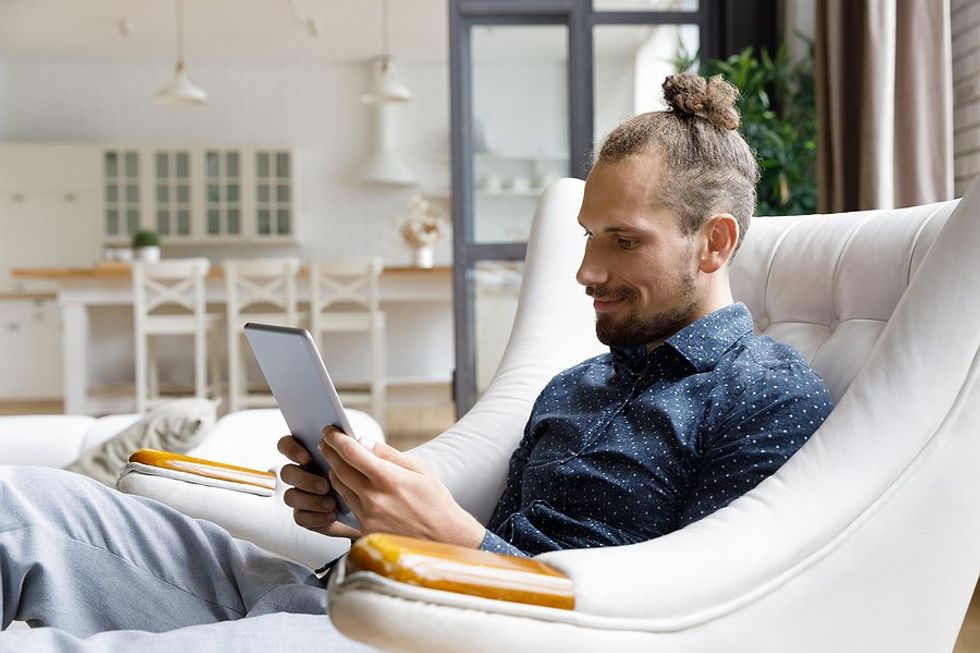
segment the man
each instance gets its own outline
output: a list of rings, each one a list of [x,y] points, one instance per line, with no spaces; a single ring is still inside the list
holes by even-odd
[[[693,75],[673,75],[663,85],[670,111],[643,114],[625,121],[607,136],[587,181],[579,220],[589,241],[577,277],[595,303],[597,335],[612,351],[556,375],[537,399],[520,446],[511,459],[507,487],[486,527],[460,508],[443,485],[412,458],[380,444],[372,455],[334,429],[326,431],[320,447],[332,468],[327,480],[293,465],[283,468],[282,479],[294,487],[284,497],[299,525],[325,534],[355,537],[358,533],[335,521],[334,501],[324,495],[333,486],[358,516],[365,532],[385,531],[514,555],[534,555],[548,550],[629,544],[664,535],[723,507],[779,468],[811,435],[830,412],[831,400],[822,380],[794,349],[753,335],[753,320],[744,305],[733,303],[727,270],[754,213],[758,171],[752,152],[737,130],[736,91],[719,78],[708,81]],[[296,463],[309,462],[308,453],[289,435],[280,441],[280,450]]]
[[[669,77],[663,88],[671,111],[640,115],[618,126],[605,141],[588,180],[579,219],[588,240],[578,279],[595,302],[597,335],[611,350],[559,374],[542,390],[511,462],[506,489],[486,527],[458,506],[443,484],[414,458],[380,443],[370,452],[335,430],[326,430],[320,447],[332,468],[328,479],[302,469],[310,455],[290,435],[280,440],[280,450],[297,464],[283,468],[282,479],[292,486],[284,496],[300,525],[325,534],[353,537],[360,533],[338,523],[329,491],[333,486],[358,515],[363,533],[386,531],[514,555],[531,555],[551,549],[629,544],[662,535],[709,514],[755,486],[797,450],[828,414],[831,402],[821,380],[792,349],[752,335],[752,319],[743,305],[733,303],[726,272],[754,210],[755,162],[737,127],[733,90],[726,83],[687,75]],[[58,470],[0,468],[0,597],[4,628],[15,618],[49,629],[0,633],[1,650],[167,650],[175,647],[266,651],[272,643],[284,651],[312,645],[334,651],[360,648],[329,630],[323,586],[306,569],[266,554],[209,523],[190,519],[158,503],[117,493]]]

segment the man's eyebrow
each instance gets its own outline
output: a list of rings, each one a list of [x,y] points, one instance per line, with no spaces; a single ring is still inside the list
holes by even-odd
[[[635,228],[629,225],[615,225],[607,227],[602,231],[605,233],[617,233],[632,232],[637,231]]]
[[[627,223],[622,223],[609,226],[602,229],[602,233],[609,233],[613,234],[624,233],[643,233],[647,231],[647,229]],[[586,227],[582,223],[580,219],[579,224],[584,230]]]

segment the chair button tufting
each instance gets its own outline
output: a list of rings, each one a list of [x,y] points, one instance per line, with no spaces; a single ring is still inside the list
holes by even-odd
[[[764,331],[769,327],[770,323],[767,318],[763,317],[758,319],[756,323],[757,329],[760,331]]]
[[[837,328],[840,323],[840,319],[835,319],[829,324],[829,328],[831,332],[835,332]]]

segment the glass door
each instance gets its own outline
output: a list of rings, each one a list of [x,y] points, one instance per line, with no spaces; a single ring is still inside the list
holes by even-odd
[[[661,107],[660,83],[671,72],[678,55],[715,54],[705,35],[717,33],[712,5],[694,0],[561,0],[450,0],[450,38],[456,371],[453,385],[458,415],[466,412],[486,389],[498,365],[514,321],[530,223],[541,192],[554,179],[569,176],[586,178],[594,141],[623,117]]]
[[[456,368],[454,390],[458,414],[464,413],[486,389],[501,358],[515,316],[528,234],[537,200],[546,184],[584,169],[586,156],[572,157],[574,151],[584,152],[583,143],[573,144],[572,67],[569,58],[569,12],[550,7],[543,11],[528,1],[503,12],[493,13],[501,4],[469,12],[457,2],[450,7],[459,29],[451,31],[453,78],[453,124],[463,128],[453,130],[453,199],[454,229]]]

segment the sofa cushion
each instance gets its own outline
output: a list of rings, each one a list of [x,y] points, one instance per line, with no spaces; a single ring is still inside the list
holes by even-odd
[[[89,476],[107,485],[113,486],[117,477],[133,452],[141,448],[156,449],[180,453],[185,453],[199,444],[214,424],[216,417],[216,406],[213,401],[202,399],[184,399],[166,403],[152,410],[143,418],[99,445],[88,450],[65,468],[71,471]]]
[[[83,450],[83,442],[86,434],[96,421],[93,417],[68,415],[28,415],[24,416],[0,416],[0,463],[10,465],[32,465],[61,467],[68,464],[79,456]]]

